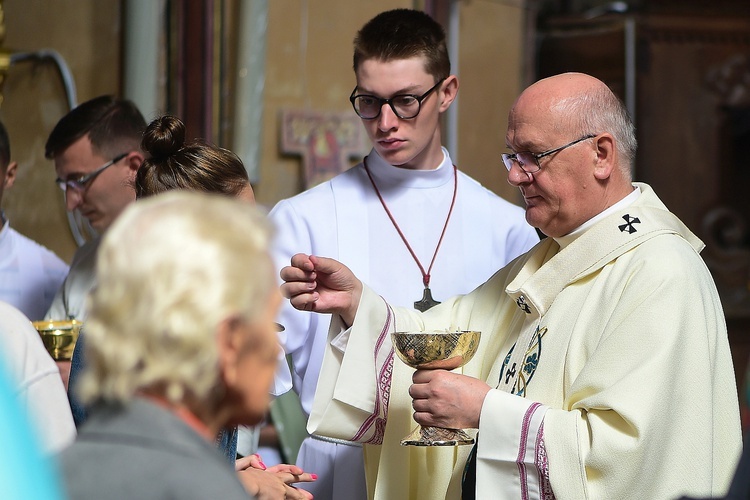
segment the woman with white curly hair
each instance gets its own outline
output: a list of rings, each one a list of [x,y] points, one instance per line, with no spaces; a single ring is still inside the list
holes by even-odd
[[[271,230],[261,212],[246,203],[224,196],[176,190],[139,201],[126,209],[104,236],[98,255],[96,288],[92,291],[86,330],[86,367],[81,379],[80,396],[92,411],[75,444],[63,452],[61,461],[70,499],[109,498],[245,499],[249,498],[238,478],[212,444],[218,431],[226,426],[258,423],[266,413],[278,350],[274,321],[281,298],[275,282],[273,263],[267,252]]]

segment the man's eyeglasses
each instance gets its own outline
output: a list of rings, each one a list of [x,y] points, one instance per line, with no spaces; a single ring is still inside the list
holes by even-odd
[[[126,157],[130,153],[126,152],[119,155],[95,170],[94,171],[76,178],[72,178],[65,180],[58,178],[55,181],[60,188],[65,192],[66,192],[70,189],[80,192],[84,190],[87,184],[93,180],[93,179],[107,168],[113,165]]]
[[[541,158],[548,156],[563,150],[585,140],[596,137],[596,134],[589,134],[585,136],[559,147],[540,153],[525,152],[502,154],[502,161],[509,172],[514,165],[518,165],[521,170],[527,174],[535,173],[541,169],[539,162]]]
[[[395,95],[388,99],[381,98],[367,94],[355,95],[357,91],[357,87],[355,87],[350,96],[350,100],[356,113],[363,119],[369,120],[377,118],[381,113],[383,104],[388,104],[391,108],[396,116],[401,119],[411,119],[416,117],[419,113],[421,109],[421,103],[425,99],[445,81],[444,77],[432,87],[420,96],[409,94],[401,94]]]

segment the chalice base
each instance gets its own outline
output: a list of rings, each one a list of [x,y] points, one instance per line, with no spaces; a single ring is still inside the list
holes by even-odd
[[[413,431],[400,442],[402,446],[446,446],[467,445],[474,444],[475,440],[464,431],[460,429],[454,429],[426,426],[417,426]]]

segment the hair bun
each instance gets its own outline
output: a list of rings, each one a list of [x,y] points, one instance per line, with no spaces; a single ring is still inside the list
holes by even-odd
[[[144,133],[141,146],[143,150],[149,154],[151,158],[156,159],[164,158],[173,155],[183,147],[185,143],[185,124],[175,116],[165,115],[152,121],[149,125]]]

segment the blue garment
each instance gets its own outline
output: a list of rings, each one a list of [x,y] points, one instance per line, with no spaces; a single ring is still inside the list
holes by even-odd
[[[73,354],[71,361],[68,389],[68,395],[74,420],[78,429],[84,423],[88,416],[87,408],[79,401],[75,394],[75,389],[78,379],[82,372],[84,365],[84,330],[81,329]],[[217,439],[217,445],[233,466],[236,459],[238,432],[236,427],[229,429],[222,429]]]
[[[28,423],[29,419],[22,410],[16,398],[16,392],[7,378],[4,366],[0,366],[0,444],[0,486],[3,500],[62,500],[62,496],[56,463],[50,458],[42,455],[35,436]]]
[[[233,428],[222,429],[217,439],[217,445],[227,459],[232,463],[233,465],[237,457],[238,427],[231,427]]]

